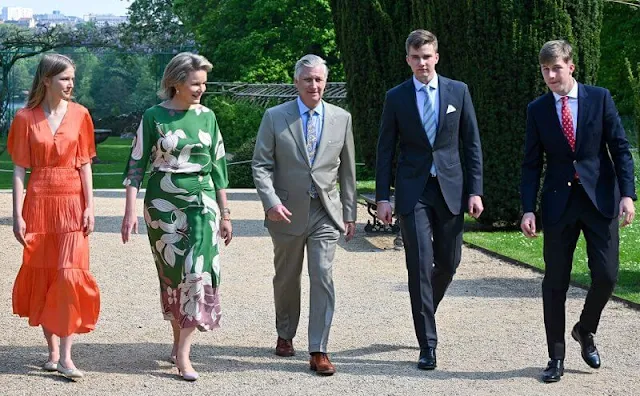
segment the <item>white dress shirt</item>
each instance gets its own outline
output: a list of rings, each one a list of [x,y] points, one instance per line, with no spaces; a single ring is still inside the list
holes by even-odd
[[[578,103],[578,84],[574,78],[573,83],[574,83],[572,88],[566,96],[569,97],[568,104],[572,116],[572,120],[574,133],[574,137],[577,137]],[[557,94],[554,91],[553,95],[555,100],[555,104],[558,118],[561,126],[562,126],[562,96]]]

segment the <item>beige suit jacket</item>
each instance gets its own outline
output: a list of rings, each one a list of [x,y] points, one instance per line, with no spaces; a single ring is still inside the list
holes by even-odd
[[[354,222],[356,218],[356,195],[355,158],[351,116],[348,112],[339,107],[324,102],[324,118],[322,134],[317,149],[314,164],[310,166],[303,130],[303,126],[296,100],[267,109],[263,117],[258,134],[252,164],[254,182],[263,205],[265,212],[277,204],[283,204],[291,213],[291,223],[275,222],[265,219],[265,224],[271,231],[292,235],[302,235],[307,227],[310,203],[308,191],[312,181],[315,183],[321,202],[338,229],[344,232],[344,222]],[[339,182],[340,190],[336,187]]]

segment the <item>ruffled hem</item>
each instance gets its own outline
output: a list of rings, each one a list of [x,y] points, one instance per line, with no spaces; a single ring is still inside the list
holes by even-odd
[[[54,269],[46,269],[23,265],[18,273],[13,290],[13,312],[22,317],[28,317],[30,326],[40,326],[61,337],[65,337],[75,333],[87,333],[94,329],[98,319],[100,307],[100,293],[94,277],[86,270],[72,268]]]

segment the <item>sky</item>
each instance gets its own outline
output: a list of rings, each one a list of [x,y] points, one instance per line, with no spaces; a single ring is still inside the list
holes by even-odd
[[[81,17],[86,14],[92,13],[95,14],[103,14],[126,15],[126,9],[131,1],[127,0],[100,0],[96,1],[86,0],[59,0],[55,1],[49,0],[0,0],[0,8],[11,6],[28,8],[32,8],[35,14],[50,14],[54,10],[60,10],[64,15]]]

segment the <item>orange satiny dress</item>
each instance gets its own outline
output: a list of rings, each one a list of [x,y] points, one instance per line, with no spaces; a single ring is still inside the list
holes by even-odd
[[[89,271],[89,238],[83,234],[83,214],[85,206],[79,170],[80,166],[90,162],[95,153],[94,129],[88,110],[79,104],[69,102],[67,112],[54,136],[42,108],[22,109],[17,112],[9,131],[8,150],[14,164],[31,170],[22,212],[26,227],[26,246],[23,252],[23,262],[14,284],[13,295],[13,312],[22,317],[29,317],[29,325],[42,327],[59,336],[64,337],[76,333],[85,333],[94,329],[99,315],[100,297],[97,283]]]

